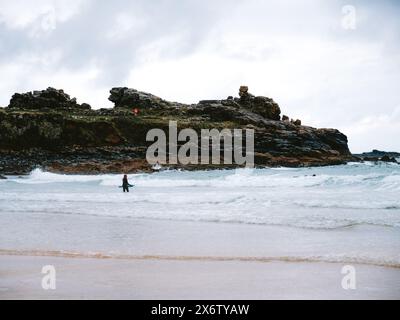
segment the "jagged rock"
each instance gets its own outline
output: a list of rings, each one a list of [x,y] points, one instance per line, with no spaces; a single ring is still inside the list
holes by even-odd
[[[152,108],[165,108],[169,107],[173,104],[154,95],[136,90],[124,87],[115,87],[110,90],[110,95],[109,100],[115,104],[115,107],[130,108],[143,108],[147,109]]]
[[[280,120],[280,107],[272,99],[260,96],[254,96],[248,92],[248,87],[242,86],[239,90],[240,98],[233,99],[233,97],[229,97],[225,100],[202,100],[196,105],[193,106],[200,112],[204,106],[213,105],[214,109],[218,106],[223,109],[227,106],[229,106],[246,109],[254,113],[258,114],[267,119],[276,120]],[[115,108],[126,108],[130,109],[137,108],[148,110],[150,109],[167,110],[174,108],[189,108],[189,106],[183,104],[170,102],[148,93],[124,87],[111,88],[109,100],[115,104]],[[220,110],[217,114],[226,114],[230,112],[229,110]],[[197,112],[195,111],[192,114]]]
[[[90,105],[86,104],[85,103],[81,105],[77,103],[76,98],[72,98],[62,90],[58,90],[50,87],[45,90],[29,92],[20,94],[21,93],[15,93],[12,97],[9,104],[8,108],[15,109],[64,109],[71,108],[87,110],[91,109]]]
[[[276,120],[280,120],[280,115],[281,111],[279,105],[273,101],[273,99],[261,96],[255,96],[249,93],[247,86],[241,86],[239,90],[239,95],[240,97],[237,101],[242,107],[247,109],[262,116],[267,119]]]
[[[285,115],[282,116],[282,121],[289,122],[289,117]]]

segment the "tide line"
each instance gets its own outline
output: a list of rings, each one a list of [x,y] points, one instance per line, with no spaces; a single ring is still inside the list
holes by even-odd
[[[178,255],[141,255],[119,254],[110,254],[98,252],[81,252],[50,250],[22,250],[0,249],[0,255],[5,256],[21,256],[44,257],[74,258],[89,259],[101,259],[134,260],[147,260],[170,261],[184,261],[215,262],[249,262],[268,263],[272,262],[305,263],[339,263],[341,264],[350,263],[383,267],[400,268],[400,263],[396,261],[383,261],[378,259],[355,257],[348,257],[342,256],[338,257],[320,256],[272,256],[268,257],[264,256],[200,256]]]

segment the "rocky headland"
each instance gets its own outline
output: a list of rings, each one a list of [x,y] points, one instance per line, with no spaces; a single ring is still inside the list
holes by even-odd
[[[400,153],[396,152],[392,152],[382,151],[374,149],[370,152],[366,152],[359,154],[355,154],[353,155],[361,161],[386,162],[397,163],[400,161]]]
[[[146,142],[146,135],[149,130],[156,128],[168,130],[169,121],[178,121],[178,129],[191,128],[198,132],[202,129],[240,129],[250,128],[255,130],[255,163],[256,167],[273,166],[286,166],[293,167],[334,165],[356,160],[350,152],[347,143],[347,136],[335,129],[319,129],[307,126],[280,113],[281,109],[273,99],[250,94],[247,87],[242,86],[239,91],[239,96],[220,100],[203,100],[196,104],[185,104],[167,101],[151,94],[132,89],[120,87],[111,89],[109,100],[115,104],[114,108],[93,110],[89,104],[78,104],[76,99],[71,97],[62,90],[51,88],[45,90],[13,95],[8,106],[0,109],[0,175],[25,174],[38,167],[52,172],[69,173],[128,173],[154,170],[146,161],[146,151],[151,142]],[[229,168],[235,165],[178,165],[169,168],[198,169]]]

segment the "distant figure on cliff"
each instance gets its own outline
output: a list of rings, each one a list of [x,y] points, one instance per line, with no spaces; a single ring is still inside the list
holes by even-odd
[[[124,175],[122,182],[123,193],[124,192],[129,192],[129,187],[131,187],[133,186],[129,184],[127,175]]]
[[[132,109],[132,112],[134,116],[138,116],[140,112],[141,111],[137,108],[133,108],[135,109]]]

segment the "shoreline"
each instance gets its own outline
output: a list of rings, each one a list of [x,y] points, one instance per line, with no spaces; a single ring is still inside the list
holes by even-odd
[[[176,261],[185,262],[239,262],[262,263],[319,263],[345,265],[346,264],[355,264],[363,266],[391,268],[400,270],[400,264],[395,262],[378,262],[371,260],[359,260],[352,258],[348,258],[347,260],[331,259],[321,256],[258,256],[238,256],[222,255],[218,256],[212,255],[192,255],[148,254],[137,255],[131,254],[121,254],[97,252],[78,252],[59,250],[24,250],[0,249],[0,256],[29,257],[79,259],[110,260],[119,261],[119,260],[136,261],[161,261],[172,262]]]
[[[54,174],[73,176],[74,175],[80,175],[87,176],[111,174],[118,175],[126,172],[124,171],[86,171],[72,166],[73,170],[69,169],[63,170],[49,168],[40,166],[35,166],[31,171],[11,172],[0,172],[0,178],[5,180],[9,177],[28,177],[33,171],[37,170]],[[152,168],[144,170],[140,169],[136,170],[128,170],[126,174],[152,174],[162,172],[207,172],[217,170],[221,171],[228,170],[247,169],[246,167],[222,166],[219,165],[214,167],[210,166],[204,167],[192,167],[188,166],[180,167],[163,167],[160,169],[152,169]],[[296,166],[286,166],[282,165],[270,166],[261,166],[257,165],[253,168],[247,168],[250,169],[277,169],[281,168],[286,169],[319,168],[337,166],[346,165],[354,163],[361,164],[371,163],[376,164],[396,164],[400,165],[400,162],[384,161],[377,161],[363,160],[357,161],[353,160],[337,164],[328,164]]]

